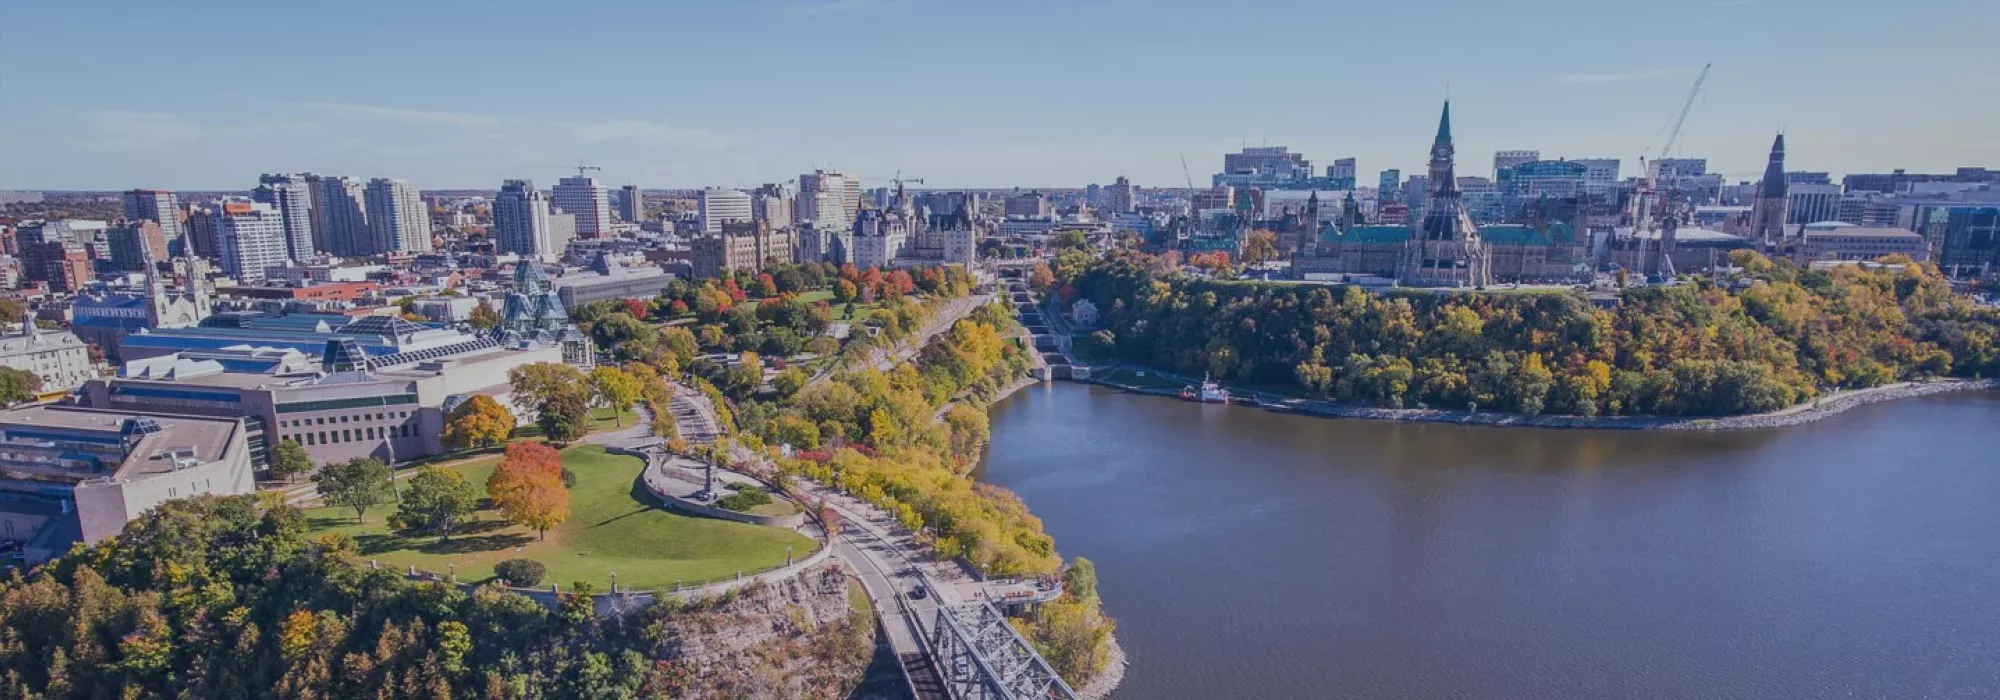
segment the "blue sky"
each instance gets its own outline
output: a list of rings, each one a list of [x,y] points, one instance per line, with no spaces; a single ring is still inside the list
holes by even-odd
[[[1244,144],[1290,145],[1320,164],[1357,156],[1365,183],[1381,168],[1420,169],[1447,85],[1454,103],[1461,174],[1487,174],[1494,149],[1539,148],[1549,157],[1621,157],[1630,175],[1640,154],[1655,150],[1701,64],[1716,63],[1674,155],[1704,156],[1733,179],[1754,179],[1774,130],[1787,130],[1793,169],[1938,171],[1961,165],[2000,166],[1999,2],[1992,0],[1513,0],[1190,2],[1175,0],[787,0],[268,2],[0,1],[0,189],[249,188],[259,172],[302,171],[405,178],[424,188],[497,187],[503,177],[551,182],[578,160],[602,167],[606,182],[650,187],[751,186],[828,165],[864,177],[923,176],[930,186],[1078,186],[1126,175],[1143,186],[1181,186],[1181,155],[1202,185],[1224,154]]]

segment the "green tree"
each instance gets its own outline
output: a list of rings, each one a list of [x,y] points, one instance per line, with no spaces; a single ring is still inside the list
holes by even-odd
[[[565,445],[584,436],[587,431],[589,403],[587,390],[579,384],[569,390],[556,393],[540,404],[537,422],[545,438],[559,445]]]
[[[380,460],[367,457],[358,457],[344,462],[327,465],[314,474],[313,481],[324,502],[330,505],[355,510],[358,523],[364,521],[366,509],[389,501],[395,494],[390,467]]]
[[[788,367],[775,375],[771,382],[781,401],[788,401],[807,385],[809,379],[803,371],[796,367]]]
[[[1065,594],[1083,600],[1093,600],[1097,598],[1097,588],[1098,580],[1093,561],[1077,556],[1063,572],[1064,590]]]
[[[435,534],[446,540],[457,526],[475,511],[480,498],[479,490],[459,472],[441,467],[431,466],[422,468],[411,480],[392,522],[401,528],[428,534]]]
[[[13,404],[34,399],[40,392],[43,385],[41,377],[36,373],[11,367],[0,367],[0,404]]]
[[[503,317],[494,309],[489,301],[485,299],[481,299],[470,315],[468,321],[471,325],[480,330],[487,331],[497,327],[504,321]]]
[[[296,440],[288,438],[281,441],[271,450],[269,467],[267,473],[270,478],[287,481],[299,475],[311,471],[313,465],[306,449]]]
[[[618,368],[609,366],[599,366],[591,371],[589,378],[591,393],[597,402],[613,410],[616,425],[622,427],[622,416],[624,412],[629,411],[638,397],[641,387],[639,381],[630,374]]]
[[[577,368],[566,364],[550,362],[523,364],[510,370],[508,376],[517,410],[524,411],[536,410],[554,396],[564,392],[577,391],[587,391],[585,375]]]

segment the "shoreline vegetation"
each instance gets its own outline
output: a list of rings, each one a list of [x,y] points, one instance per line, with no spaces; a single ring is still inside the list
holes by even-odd
[[[1101,257],[1066,248],[1030,282],[1068,306],[1089,299],[1101,324],[1077,337],[1092,364],[1161,371],[1184,378],[1205,376],[1282,400],[1261,402],[1282,410],[1347,417],[1560,427],[1700,429],[1788,424],[1809,420],[1859,402],[1944,389],[1935,382],[1957,380],[1978,384],[2000,375],[2000,311],[1956,295],[1936,267],[1891,255],[1875,266],[1812,270],[1738,250],[1722,275],[1590,295],[1577,291],[1526,295],[1431,289],[1367,290],[1357,287],[1218,280],[1183,273],[1174,257],[1118,247]],[[1137,381],[1140,390],[1169,389],[1150,379]]]
[[[2000,390],[2000,379],[1940,379],[1908,382],[1835,393],[1810,402],[1763,413],[1716,417],[1527,415],[1503,412],[1474,413],[1431,409],[1393,409],[1298,398],[1274,398],[1238,404],[1278,412],[1326,418],[1439,423],[1496,427],[1596,430],[1737,430],[1774,428],[1813,423],[1864,405],[1960,391]],[[1094,376],[1081,382],[1148,396],[1178,397],[1178,390],[1118,381]]]

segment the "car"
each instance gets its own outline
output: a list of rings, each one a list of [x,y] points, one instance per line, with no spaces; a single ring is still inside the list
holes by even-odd
[[[913,586],[909,593],[909,597],[913,599],[924,599],[927,595],[927,590],[925,586],[921,584]]]

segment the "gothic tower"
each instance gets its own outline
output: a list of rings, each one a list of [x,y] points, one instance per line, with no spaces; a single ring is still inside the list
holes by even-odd
[[[1788,192],[1784,168],[1784,137],[1781,132],[1776,137],[1770,153],[1768,163],[1753,203],[1751,222],[1751,237],[1766,253],[1778,250],[1784,244]]]
[[[1417,286],[1459,286],[1482,287],[1490,282],[1488,253],[1456,187],[1454,168],[1454,149],[1450,128],[1448,100],[1444,106],[1436,138],[1432,147],[1429,171],[1429,189],[1422,219],[1414,229],[1399,262],[1398,277],[1403,284]]]

